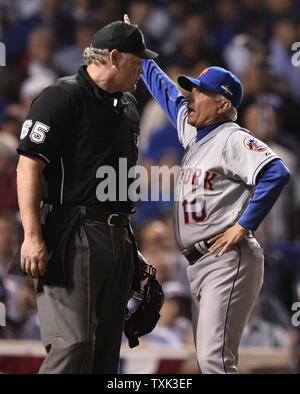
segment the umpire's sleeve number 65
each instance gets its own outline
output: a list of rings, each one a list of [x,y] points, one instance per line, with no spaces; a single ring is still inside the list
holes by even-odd
[[[36,121],[32,130],[29,136],[31,141],[38,144],[43,143],[46,137],[46,133],[49,131],[50,127],[38,121]]]

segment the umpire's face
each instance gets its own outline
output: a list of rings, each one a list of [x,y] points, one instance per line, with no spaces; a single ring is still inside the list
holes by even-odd
[[[139,82],[140,75],[144,73],[144,70],[142,64],[143,59],[131,53],[127,53],[116,51],[117,60],[114,65],[115,65],[115,72],[114,79],[115,83],[118,88],[118,91],[123,92],[127,91],[132,92],[136,91],[138,80]]]

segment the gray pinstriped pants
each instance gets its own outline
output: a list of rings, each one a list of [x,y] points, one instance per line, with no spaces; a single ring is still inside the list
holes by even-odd
[[[110,227],[104,224],[86,219],[73,232],[68,244],[65,266],[67,283],[63,286],[44,285],[39,281],[36,287],[38,309],[40,320],[42,341],[47,351],[47,356],[40,369],[39,373],[49,374],[82,373],[117,373],[119,366],[119,355],[126,307],[131,285],[133,270],[132,245],[126,227]]]
[[[217,253],[213,254],[207,253],[193,265],[187,267],[187,272],[190,283],[192,296],[192,312],[194,336],[200,373],[209,374],[237,374],[238,350],[241,337],[258,295],[263,281],[263,251],[254,237],[247,237],[221,257],[216,257]]]

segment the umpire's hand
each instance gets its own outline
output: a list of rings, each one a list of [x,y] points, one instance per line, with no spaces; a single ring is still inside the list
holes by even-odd
[[[44,240],[38,237],[32,237],[26,238],[26,236],[21,248],[21,266],[23,271],[28,275],[33,278],[37,279],[45,274],[47,266],[48,254]]]

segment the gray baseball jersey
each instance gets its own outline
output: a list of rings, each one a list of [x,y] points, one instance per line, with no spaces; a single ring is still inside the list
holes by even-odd
[[[197,129],[187,123],[187,108],[184,104],[178,113],[177,120],[178,138],[186,150],[181,165],[181,172],[178,176],[174,209],[174,228],[177,243],[180,249],[185,249],[199,241],[208,239],[224,231],[236,223],[248,204],[255,190],[256,176],[265,165],[278,157],[267,145],[252,136],[249,131],[232,122],[228,122],[218,127],[198,142],[196,141]]]

